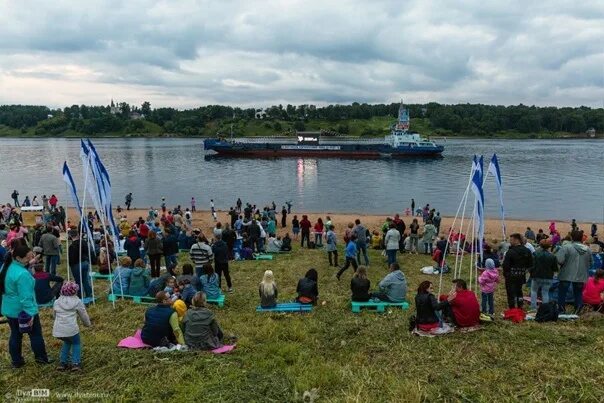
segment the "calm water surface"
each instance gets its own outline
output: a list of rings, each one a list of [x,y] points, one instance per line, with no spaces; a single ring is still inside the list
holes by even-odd
[[[196,197],[198,209],[209,209],[209,202],[212,197],[219,209],[229,208],[238,197],[261,204],[274,200],[279,205],[291,198],[297,211],[386,213],[401,212],[414,196],[417,206],[429,203],[446,215],[455,214],[468,179],[473,154],[484,154],[487,162],[493,152],[498,153],[504,184],[504,199],[507,217],[535,219],[576,219],[602,222],[604,214],[604,140],[447,140],[443,159],[387,160],[317,159],[313,158],[241,159],[213,158],[202,149],[202,139],[97,139],[94,143],[111,176],[114,199],[122,205],[125,193],[133,191],[135,207],[158,206],[163,195],[170,206],[178,204],[187,205],[192,195]],[[9,202],[12,189],[18,189],[22,197],[55,193],[63,202],[67,197],[61,173],[63,161],[67,159],[80,191],[84,188],[79,152],[79,140],[63,139],[0,139],[0,200]],[[485,185],[487,216],[497,217],[499,213],[496,191],[492,180]]]

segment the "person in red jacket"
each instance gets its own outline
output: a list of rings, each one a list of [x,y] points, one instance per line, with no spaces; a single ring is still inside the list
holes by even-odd
[[[598,269],[596,272],[594,277],[589,278],[587,282],[583,291],[583,300],[585,304],[589,304],[593,310],[604,314],[604,269]]]
[[[301,222],[300,220],[301,236],[301,245],[303,248],[305,239],[306,239],[307,247],[309,246],[310,236],[310,229],[312,225],[310,221],[308,220],[308,216],[303,214]]]
[[[479,325],[480,315],[480,307],[475,294],[471,291],[467,289],[467,285],[465,281],[461,279],[452,280],[455,285],[455,289],[449,302],[450,308],[450,312],[448,312],[456,325],[459,327],[470,327]]]

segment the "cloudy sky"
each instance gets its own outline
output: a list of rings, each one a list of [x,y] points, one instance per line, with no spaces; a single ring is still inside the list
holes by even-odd
[[[513,1],[463,0],[441,1],[332,1],[328,0],[278,1],[109,1],[0,1],[0,104],[43,104],[56,107],[74,104],[106,104],[112,98],[134,104],[147,100],[154,106],[191,107],[211,103],[250,106],[311,103],[390,102],[403,98],[408,102],[470,103],[604,106],[604,1]]]

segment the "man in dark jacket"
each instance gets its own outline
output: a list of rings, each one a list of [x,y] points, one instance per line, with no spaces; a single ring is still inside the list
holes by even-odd
[[[259,254],[261,251],[260,241],[261,231],[260,226],[256,220],[252,220],[252,221],[249,227],[249,240],[252,251],[257,251]]]
[[[161,346],[165,346],[169,343],[176,343],[184,345],[184,338],[179,323],[177,313],[171,306],[172,302],[168,293],[161,291],[156,294],[157,305],[149,308],[145,313],[145,321],[141,333],[141,338],[144,343],[154,347]]]
[[[539,289],[541,290],[542,302],[545,304],[549,302],[549,291],[552,285],[554,273],[558,271],[558,265],[556,257],[550,252],[551,244],[548,239],[544,239],[539,242],[540,248],[536,253],[534,259],[534,263],[530,273],[531,277],[531,309],[536,310],[537,308],[537,300]]]
[[[87,242],[83,239],[81,239],[77,230],[70,230],[68,234],[71,241],[68,251],[69,263],[70,269],[75,281],[79,286],[78,297],[82,298],[87,297],[92,297],[92,290],[89,273],[90,269],[89,255],[89,247]]]
[[[218,275],[219,279],[219,288],[221,285],[221,280],[223,273],[227,284],[228,292],[232,292],[232,285],[231,278],[229,273],[229,269],[228,248],[226,243],[222,239],[222,234],[215,234],[216,242],[212,245],[212,249],[214,256],[215,266],[215,270]]]
[[[522,286],[526,281],[526,272],[532,268],[533,264],[533,257],[531,251],[523,245],[523,241],[522,236],[518,233],[514,233],[509,236],[510,247],[506,254],[502,265],[509,308],[516,307],[521,308],[523,304]]]

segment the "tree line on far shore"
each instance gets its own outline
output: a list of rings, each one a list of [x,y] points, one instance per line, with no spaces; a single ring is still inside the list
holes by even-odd
[[[80,133],[87,135],[110,133],[134,133],[177,134],[187,136],[211,136],[216,134],[217,129],[228,125],[262,121],[263,125],[259,127],[271,132],[304,131],[310,121],[344,134],[348,134],[352,120],[391,119],[393,123],[397,116],[399,104],[361,104],[317,106],[313,105],[277,105],[263,109],[210,105],[184,110],[169,107],[151,108],[149,101],[137,106],[122,102],[114,106],[73,105],[62,109],[51,109],[45,106],[13,105],[0,105],[0,124],[18,133],[46,136]],[[448,105],[435,103],[407,105],[412,119],[423,119],[434,134],[482,136],[507,132],[528,133],[559,132],[581,134],[593,128],[597,134],[604,132],[604,109],[584,107],[541,107],[521,105],[508,106],[473,104]],[[380,128],[367,129],[360,135],[383,135],[389,130],[383,124]]]

